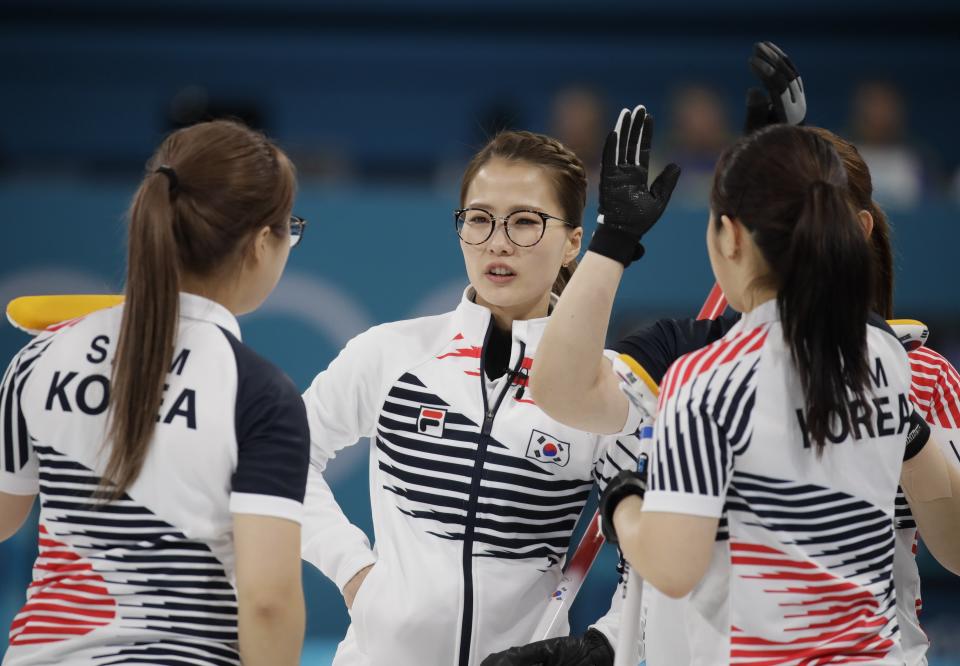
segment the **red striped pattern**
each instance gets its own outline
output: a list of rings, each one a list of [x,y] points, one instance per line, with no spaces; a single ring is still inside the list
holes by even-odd
[[[437,356],[437,359],[441,360],[448,358],[480,358],[481,354],[481,347],[475,346],[469,346],[471,347],[458,348],[453,351]]]
[[[717,318],[726,310],[727,302],[725,296],[719,285],[715,282],[697,317],[698,320],[710,319],[712,320]]]
[[[45,330],[49,332],[54,332],[62,329],[71,327],[75,325],[84,319],[88,315],[85,315],[72,319],[67,320],[48,326]]]
[[[960,373],[941,355],[928,347],[920,347],[908,353],[911,370],[911,401],[920,409],[921,413],[929,423],[947,428],[960,428]]]
[[[10,627],[9,642],[11,646],[55,642],[86,634],[99,627],[109,624],[116,616],[116,603],[106,588],[104,579],[94,571],[91,563],[85,560],[67,545],[51,537],[42,523],[39,529],[39,552],[34,568],[34,581],[29,585],[27,602],[14,619]]]
[[[693,378],[708,372],[716,367],[739,359],[762,348],[767,338],[769,325],[765,324],[750,330],[726,336],[703,348],[685,355],[672,364],[663,380],[658,403],[658,407],[671,397],[684,385]]]
[[[762,590],[770,595],[783,595],[784,601],[778,604],[784,613],[777,634],[790,640],[773,640],[751,635],[735,625],[731,627],[730,663],[757,666],[789,664],[811,664],[864,663],[884,657],[895,644],[884,632],[890,620],[880,613],[880,603],[869,590],[837,576],[811,560],[792,560],[786,553],[766,545],[733,541],[729,545],[734,572],[743,580],[758,580],[769,586]],[[746,567],[738,572],[735,567]]]

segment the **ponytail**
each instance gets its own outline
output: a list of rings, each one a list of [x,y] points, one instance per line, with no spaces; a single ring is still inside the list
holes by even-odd
[[[869,385],[867,350],[867,323],[874,304],[875,291],[879,286],[876,264],[883,261],[882,253],[867,239],[856,215],[864,198],[869,203],[870,187],[853,197],[845,165],[830,139],[813,130],[785,125],[772,125],[741,139],[723,154],[717,164],[711,196],[711,210],[740,220],[750,233],[771,271],[761,279],[777,291],[777,305],[785,339],[801,382],[806,412],[805,426],[820,456],[827,439],[834,439],[852,425]],[[873,239],[889,249],[887,238]]]
[[[849,391],[858,402],[863,400],[869,376],[867,360],[866,322],[873,302],[873,254],[843,187],[819,180],[809,186],[787,250],[777,273],[782,277],[777,303],[785,337],[800,378],[805,399],[807,428],[820,456],[829,433],[846,431],[855,416],[850,402]]]
[[[123,494],[137,477],[145,459],[161,403],[165,376],[172,360],[179,309],[179,270],[177,245],[174,233],[175,204],[169,179],[162,174],[156,173],[147,177],[135,195],[130,215],[125,302],[116,353],[112,370],[108,440],[113,443],[103,477],[115,486],[106,492],[111,500]]]
[[[890,225],[885,213],[873,199],[873,188],[872,177],[868,166],[854,144],[824,128],[810,126],[803,128],[808,132],[815,134],[829,142],[837,152],[843,164],[847,180],[847,188],[857,209],[869,212],[873,219],[873,227],[870,238],[874,253],[875,263],[874,311],[889,320],[894,317],[893,307],[894,275]]]
[[[876,203],[871,201],[868,209],[873,219],[873,228],[870,239],[873,247],[875,266],[875,286],[874,291],[875,311],[886,319],[894,319],[894,272],[890,225],[884,212]]]
[[[129,214],[129,234],[125,302],[111,375],[106,443],[110,452],[97,496],[108,501],[120,498],[137,478],[143,466],[158,419],[166,376],[171,367],[178,329],[181,277],[210,278],[232,270],[244,244],[260,229],[267,226],[278,236],[289,234],[289,222],[296,185],[294,167],[285,154],[262,134],[236,122],[217,120],[181,129],[168,136],[147,164],[146,175],[134,197]]]

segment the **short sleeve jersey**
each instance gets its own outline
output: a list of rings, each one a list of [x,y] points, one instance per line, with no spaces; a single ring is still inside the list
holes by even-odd
[[[914,409],[909,402],[910,371],[905,350],[880,319],[867,327],[870,384],[866,401],[854,404],[852,425],[832,431],[819,458],[807,432],[802,389],[772,300],[751,311],[721,339],[674,362],[662,381],[649,485],[643,509],[725,519],[708,572],[691,595],[686,627],[693,664],[744,664],[767,660],[788,664],[866,659],[874,664],[902,664],[893,580],[894,509],[900,466]]]
[[[294,385],[284,374],[241,343],[237,320],[222,306],[197,296],[181,293],[178,332],[155,428],[139,477],[118,500],[106,503],[92,497],[107,461],[106,432],[111,368],[123,306],[96,313],[38,336],[13,359],[0,386],[0,492],[39,496],[41,505],[37,555],[26,603],[12,624],[4,665],[151,663],[239,664],[232,513],[255,514],[300,522],[309,457],[309,435],[304,406]]]

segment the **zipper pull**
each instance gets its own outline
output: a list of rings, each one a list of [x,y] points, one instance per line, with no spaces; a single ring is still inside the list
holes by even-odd
[[[519,387],[515,396],[517,400],[522,399],[529,379],[529,375],[526,369],[521,366],[519,370],[515,374],[513,381],[516,381]]]

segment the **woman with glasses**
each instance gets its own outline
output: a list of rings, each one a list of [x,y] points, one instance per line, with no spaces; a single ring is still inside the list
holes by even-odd
[[[443,315],[379,325],[353,339],[305,393],[312,444],[312,466],[307,493],[303,555],[341,588],[353,620],[333,662],[338,666],[370,665],[419,666],[426,664],[478,666],[488,654],[530,641],[557,583],[571,533],[594,483],[636,463],[637,414],[629,415],[619,435],[602,437],[564,426],[539,409],[526,381],[550,313],[576,263],[587,184],[582,162],[555,139],[527,132],[502,132],[472,158],[464,174],[455,222],[469,283],[458,308]],[[370,474],[375,543],[372,549],[362,531],[347,521],[322,477],[327,461],[341,449],[366,436],[371,439]],[[557,652],[594,659],[589,663],[611,664],[616,611],[601,619],[585,636],[558,639]]]
[[[25,605],[12,623],[4,665],[51,664],[298,664],[304,629],[304,608],[300,579],[300,525],[309,456],[308,424],[300,396],[288,378],[242,343],[236,315],[255,310],[276,286],[291,248],[302,236],[304,221],[290,215],[295,191],[294,167],[284,153],[262,135],[236,123],[219,121],[196,125],[170,134],[153,156],[131,206],[125,304],[62,324],[38,336],[12,360],[0,388],[0,539],[8,538],[22,525],[36,498],[40,497],[39,551]]]

